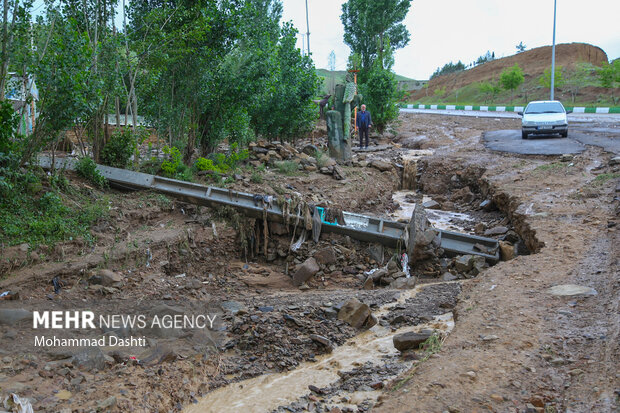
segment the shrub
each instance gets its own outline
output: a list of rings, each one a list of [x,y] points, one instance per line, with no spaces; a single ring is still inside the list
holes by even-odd
[[[174,147],[169,147],[167,146],[163,148],[163,152],[168,155],[171,159],[163,161],[161,165],[161,169],[164,175],[170,178],[174,178],[178,170],[182,164],[182,155],[178,148]]]
[[[102,151],[101,158],[103,164],[119,168],[125,168],[128,164],[135,145],[130,128],[126,128],[121,131],[117,129],[113,133],[108,143],[104,147]]]
[[[83,157],[78,160],[76,168],[76,172],[81,176],[89,181],[99,188],[103,188],[107,186],[107,182],[106,178],[102,176],[96,167],[97,167],[96,163],[89,157]]]
[[[276,166],[278,170],[278,172],[287,175],[292,175],[297,172],[298,168],[298,164],[296,162],[292,161],[281,161],[276,164]]]
[[[250,177],[250,181],[254,183],[258,183],[259,184],[263,182],[263,178],[261,174],[257,171],[253,171]]]
[[[225,173],[231,170],[235,170],[241,162],[249,157],[249,153],[247,149],[239,150],[237,143],[233,143],[230,148],[230,153],[227,155],[220,153],[216,153],[210,154],[208,158],[201,157],[196,160],[195,164],[195,168],[200,171],[207,171],[221,173]]]

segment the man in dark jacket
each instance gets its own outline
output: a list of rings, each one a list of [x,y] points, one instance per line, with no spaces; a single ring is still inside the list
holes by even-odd
[[[357,115],[357,121],[356,125],[358,129],[359,133],[360,141],[360,148],[368,148],[369,137],[368,136],[368,132],[372,124],[371,116],[370,112],[366,111],[366,105],[362,104],[361,107],[361,111]]]

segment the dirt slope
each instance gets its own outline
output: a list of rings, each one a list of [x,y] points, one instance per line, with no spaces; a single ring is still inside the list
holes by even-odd
[[[525,77],[538,77],[551,65],[552,46],[545,46],[526,51],[512,56],[494,60],[465,71],[437,77],[429,81],[428,91],[421,90],[411,94],[409,99],[413,101],[433,93],[435,89],[445,87],[447,95],[453,90],[461,88],[470,84],[490,80],[497,80],[504,69],[518,64],[523,70]],[[608,61],[607,55],[601,48],[584,43],[556,44],[556,65],[561,66],[565,69],[571,69],[576,63],[587,62],[599,66],[604,62]]]

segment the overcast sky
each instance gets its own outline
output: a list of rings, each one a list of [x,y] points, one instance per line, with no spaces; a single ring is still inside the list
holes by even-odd
[[[404,22],[412,36],[408,46],[396,52],[394,71],[399,74],[416,79],[428,79],[434,70],[448,62],[461,60],[467,65],[488,50],[495,52],[496,57],[509,56],[516,52],[516,45],[522,41],[528,49],[551,44],[553,28],[553,0],[521,0],[514,2],[487,0],[414,0]],[[611,60],[620,57],[620,0],[557,0],[557,13],[556,43],[584,42],[601,47]],[[336,57],[336,70],[344,70],[350,50],[343,42],[343,28],[340,19],[343,0],[307,0],[310,24],[310,47],[316,67],[327,68],[329,53],[334,50]],[[300,32],[306,33],[305,0],[283,0],[283,21],[291,20]],[[301,34],[298,40],[298,47],[302,49]]]

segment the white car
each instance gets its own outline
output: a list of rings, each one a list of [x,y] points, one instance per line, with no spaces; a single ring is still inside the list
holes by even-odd
[[[567,137],[568,133],[567,113],[572,113],[569,111],[567,112],[561,102],[557,101],[533,101],[528,104],[523,112],[519,112],[522,117],[522,138],[526,140],[529,134],[559,134],[563,137]]]

